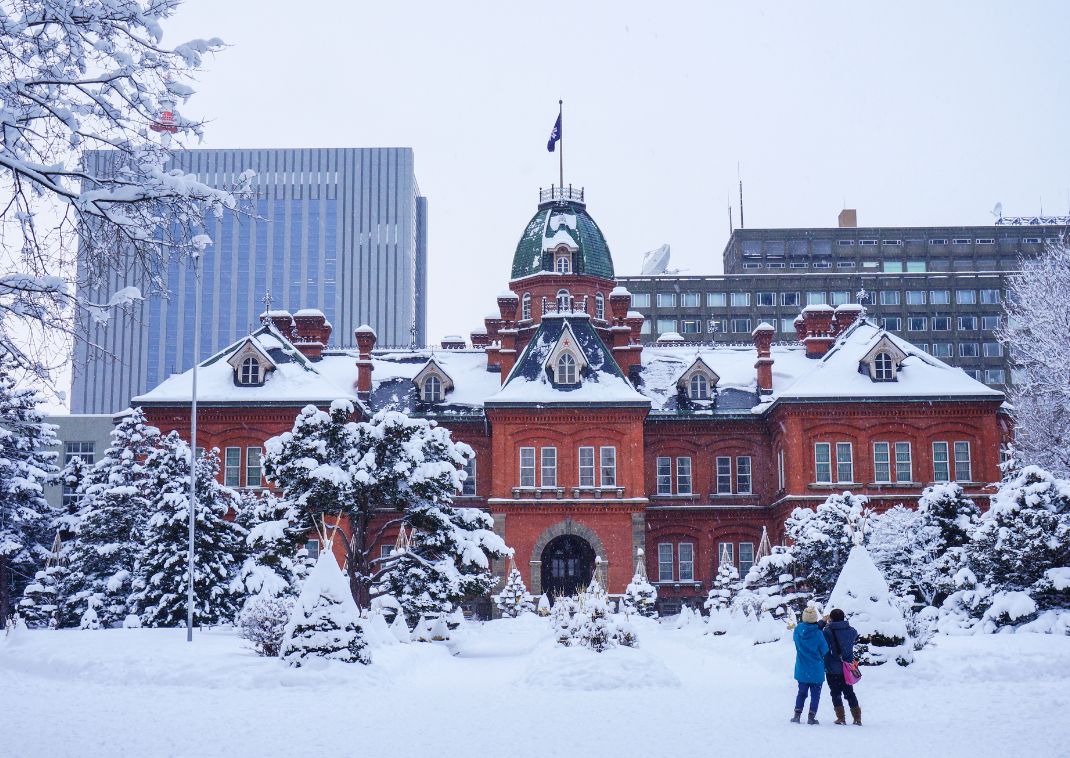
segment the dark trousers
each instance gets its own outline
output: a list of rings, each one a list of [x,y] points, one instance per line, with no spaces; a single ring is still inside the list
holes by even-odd
[[[833,704],[840,707],[843,707],[843,697],[845,697],[850,707],[857,708],[859,704],[852,685],[847,684],[845,680],[842,676],[838,677],[832,674],[827,674],[827,679]]]
[[[795,711],[802,711],[808,692],[810,696],[810,713],[816,713],[820,699],[822,683],[801,682],[798,682],[798,691],[795,706]]]

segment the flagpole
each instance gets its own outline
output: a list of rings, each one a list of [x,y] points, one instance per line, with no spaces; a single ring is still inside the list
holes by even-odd
[[[562,193],[562,197],[564,197],[563,192],[564,185],[563,176],[563,100],[559,100],[559,122],[561,126],[559,134],[559,142],[558,146],[559,150],[559,180]]]

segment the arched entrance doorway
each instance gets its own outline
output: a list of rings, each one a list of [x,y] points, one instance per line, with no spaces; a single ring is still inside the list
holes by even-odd
[[[572,534],[566,534],[554,538],[547,544],[541,555],[541,575],[542,591],[552,598],[561,595],[573,595],[587,586],[593,577],[595,562],[595,551],[587,540]]]

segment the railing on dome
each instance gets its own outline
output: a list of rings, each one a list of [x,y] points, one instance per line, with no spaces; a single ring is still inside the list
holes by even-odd
[[[539,188],[540,204],[555,201],[574,201],[584,203],[584,188],[573,188],[571,184],[566,187],[550,185],[552,186],[548,189]]]

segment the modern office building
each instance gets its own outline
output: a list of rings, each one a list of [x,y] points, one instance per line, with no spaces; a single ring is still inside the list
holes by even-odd
[[[213,242],[203,260],[201,307],[201,358],[212,355],[257,324],[267,302],[275,309],[313,308],[324,313],[343,343],[350,340],[360,324],[372,325],[382,343],[403,346],[425,343],[427,235],[427,200],[420,195],[414,171],[414,156],[411,148],[347,148],[343,149],[200,150],[175,152],[174,164],[212,186],[230,187],[244,170],[256,171],[255,195],[241,202],[237,211],[206,219],[206,229]],[[183,261],[170,261],[163,293],[153,292],[136,270],[110,282],[110,291],[129,285],[139,286],[148,298],[132,312],[120,314],[106,327],[90,327],[90,344],[80,343],[75,350],[71,403],[72,413],[113,413],[126,407],[132,398],[193,364],[194,288],[192,269]],[[93,153],[91,160],[109,161],[108,152]],[[106,292],[95,292],[95,301],[107,301]]]
[[[853,211],[844,211],[837,228],[739,229],[733,232],[724,251],[724,276],[657,276],[617,277],[633,294],[632,307],[647,317],[642,340],[649,343],[674,332],[689,342],[749,342],[751,330],[763,321],[773,325],[780,340],[795,339],[794,320],[806,305],[860,303],[888,329],[991,386],[1002,388],[1011,381],[1009,361],[995,335],[1002,318],[1007,273],[1018,269],[1019,257],[1033,255],[1068,232],[1066,225],[1005,223],[992,226],[923,227],[852,227]]]

